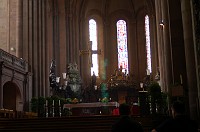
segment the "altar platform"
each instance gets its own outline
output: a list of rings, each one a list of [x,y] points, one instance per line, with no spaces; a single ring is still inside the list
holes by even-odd
[[[119,108],[119,103],[117,102],[109,102],[105,103],[99,102],[94,102],[92,103],[85,103],[69,104],[65,104],[63,105],[63,109],[67,109],[71,111],[71,115],[74,116],[82,116],[99,115],[119,115],[119,111],[118,106]],[[140,115],[139,109],[140,109],[138,105],[132,105],[131,108],[131,115]]]
[[[83,103],[69,104],[65,104],[63,105],[63,109],[67,109],[71,111],[73,116],[77,116],[92,115],[112,115],[112,111],[117,108],[119,107],[119,103],[117,102],[105,102],[107,103],[99,102],[95,102],[91,103]]]

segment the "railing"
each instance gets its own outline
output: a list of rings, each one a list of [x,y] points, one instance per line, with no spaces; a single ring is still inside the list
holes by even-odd
[[[13,55],[8,53],[1,49],[0,50],[0,61],[3,61],[7,64],[13,67],[27,72],[28,70],[28,63],[24,60]]]

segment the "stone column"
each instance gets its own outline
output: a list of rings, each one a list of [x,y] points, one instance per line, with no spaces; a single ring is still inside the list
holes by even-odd
[[[183,30],[185,51],[186,64],[187,78],[189,93],[188,92],[189,98],[190,116],[192,119],[196,119],[197,117],[197,104],[196,100],[198,96],[197,82],[196,78],[197,78],[195,66],[195,61],[194,48],[193,33],[191,9],[191,4],[189,0],[181,0],[182,19],[183,23]]]
[[[0,62],[0,109],[4,108],[3,107],[3,90],[2,77],[2,72],[4,67],[3,63],[5,62]]]
[[[170,84],[174,84],[173,83],[174,78],[173,80],[172,69],[172,63],[173,65],[171,58],[171,47],[169,31],[169,22],[168,15],[169,17],[168,10],[168,0],[161,0],[162,8],[162,17],[164,26],[162,27],[163,31],[163,36],[164,52],[164,58],[163,56],[165,67],[165,74],[164,72],[165,80],[165,87],[167,92],[170,93],[171,93],[171,91]]]
[[[22,33],[23,29],[22,27],[23,15],[23,1],[21,0],[17,0],[16,5],[16,48],[17,48],[16,52],[16,56],[20,58],[23,58],[23,36],[22,38],[23,32]]]
[[[160,83],[162,90],[165,90],[164,83],[164,65],[163,61],[164,57],[163,54],[163,31],[162,27],[159,26],[161,25],[159,25],[162,19],[161,1],[162,0],[156,0],[155,2],[156,18],[156,22],[157,34],[158,50],[158,58],[160,70]]]
[[[33,81],[34,81],[33,85],[34,89],[33,91],[33,95],[37,96],[41,96],[40,95],[39,87],[40,89],[39,83],[39,79],[38,81],[39,75],[39,67],[38,60],[39,56],[38,51],[38,36],[39,38],[38,33],[38,29],[39,31],[38,26],[39,26],[38,23],[38,0],[32,0],[32,3],[30,3],[32,7],[31,7],[33,12],[32,13],[33,17],[32,15],[32,36],[33,34],[32,43],[32,50],[35,52],[32,52],[32,65],[33,75],[34,73],[33,77]]]

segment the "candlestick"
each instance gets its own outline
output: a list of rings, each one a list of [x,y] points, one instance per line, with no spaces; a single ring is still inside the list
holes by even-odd
[[[182,84],[183,83],[182,76],[180,73],[180,83]]]
[[[66,73],[62,73],[63,75],[63,79],[66,79]]]

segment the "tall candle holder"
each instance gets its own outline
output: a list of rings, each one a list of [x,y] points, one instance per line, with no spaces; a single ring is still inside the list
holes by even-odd
[[[45,108],[45,114],[47,118],[49,116],[48,109],[48,101],[46,99]]]
[[[62,114],[61,110],[60,99],[59,101],[59,115],[61,118]]]
[[[52,110],[52,117],[56,116],[55,115],[55,109],[54,105],[54,101],[53,99]]]

